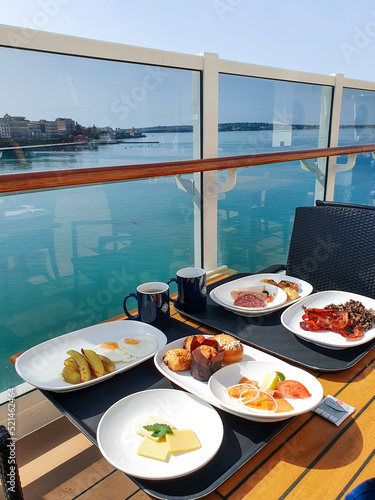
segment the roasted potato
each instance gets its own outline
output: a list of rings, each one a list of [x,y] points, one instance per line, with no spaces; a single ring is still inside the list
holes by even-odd
[[[294,289],[290,287],[286,287],[282,289],[287,293],[288,299],[287,297],[287,301],[295,300],[299,297],[298,292]]]
[[[283,288],[287,288],[285,287],[291,288],[298,292],[298,284],[290,281],[284,280],[283,280],[278,283],[278,285],[279,287],[285,289]]]
[[[69,368],[65,365],[62,372],[63,379],[68,383],[73,384],[77,384],[82,382],[80,374],[80,372]]]
[[[98,378],[104,375],[104,367],[102,361],[99,357],[97,353],[91,350],[87,349],[81,349],[81,351],[83,355],[86,359],[91,369],[91,371],[95,378]]]
[[[88,362],[84,356],[78,352],[74,350],[70,350],[66,353],[70,356],[76,361],[82,382],[85,382],[91,380],[91,375],[92,377],[90,366]]]

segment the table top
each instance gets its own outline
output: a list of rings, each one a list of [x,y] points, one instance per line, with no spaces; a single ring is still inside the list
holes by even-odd
[[[375,353],[373,348],[348,369],[331,372],[308,369],[322,384],[325,396],[332,395],[354,407],[355,411],[339,427],[313,412],[306,413],[295,418],[274,424],[262,424],[245,421],[238,417],[220,411],[226,431],[222,449],[211,463],[203,469],[204,477],[195,476],[196,482],[189,477],[160,482],[135,481],[150,495],[159,498],[199,498],[204,496],[211,500],[222,498],[233,500],[244,498],[293,499],[307,498],[312,499],[330,498],[341,499],[358,484],[365,480],[375,476],[375,451],[373,439],[375,424],[374,382]],[[119,379],[126,374],[121,374],[113,379],[111,392],[98,390],[101,384],[78,392],[60,394],[43,392],[88,438],[95,442],[95,432],[101,416],[116,400],[127,395]],[[172,325],[175,335],[182,337],[192,329],[207,334],[217,333],[216,329],[182,315],[172,308]],[[172,387],[177,389],[157,371],[151,362],[147,362],[147,387]],[[77,405],[77,394],[86,401],[86,405]],[[90,391],[95,391],[97,396],[94,402],[90,397]],[[230,450],[230,453],[219,453],[223,450]]]

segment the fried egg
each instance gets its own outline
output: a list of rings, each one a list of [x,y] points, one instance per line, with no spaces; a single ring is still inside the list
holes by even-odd
[[[92,350],[98,354],[105,356],[115,363],[120,362],[129,362],[135,358],[129,353],[124,351],[121,347],[117,342],[109,341],[110,342],[105,342],[99,345],[92,348]]]
[[[150,335],[142,335],[134,337],[126,337],[119,341],[119,346],[130,355],[138,358],[147,356],[155,352],[159,346],[158,342],[154,336]]]

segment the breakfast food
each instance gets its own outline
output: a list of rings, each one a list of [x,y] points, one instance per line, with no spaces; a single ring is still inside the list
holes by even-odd
[[[312,396],[307,389],[302,383],[292,380],[286,380],[283,374],[279,372],[265,373],[262,385],[258,381],[250,380],[245,377],[241,378],[238,383],[227,388],[226,392],[231,399],[233,399],[247,409],[256,410],[264,410],[275,413],[288,412],[294,409],[292,404],[283,398],[300,399],[305,399]],[[271,389],[270,381],[275,382],[274,389]]]
[[[64,381],[71,384],[77,384],[82,382],[86,382],[92,379],[102,377],[105,373],[109,373],[113,372],[115,365],[111,360],[103,356],[98,355],[94,351],[82,348],[81,353],[74,350],[69,350],[67,353],[70,357],[64,360],[64,367],[61,375]]]
[[[374,326],[375,322],[375,312],[371,309],[366,309],[362,303],[358,301],[350,300],[344,304],[331,304],[322,309],[314,308],[309,308],[303,307],[304,312],[300,326],[303,329],[309,331],[322,331],[329,330],[339,334],[346,338],[355,340],[363,337],[364,333]]]
[[[83,382],[87,382],[95,378],[99,378],[108,373],[112,373],[115,368],[115,363],[128,363],[137,359],[145,357],[156,351],[159,345],[157,339],[151,335],[140,335],[135,337],[127,337],[117,341],[108,341],[101,344],[90,349],[81,349],[81,353],[75,350],[69,350],[67,353],[70,357],[64,360],[64,367],[61,376],[64,381],[71,384],[77,384]]]
[[[287,296],[287,301],[289,301],[294,300],[299,298],[298,291],[299,288],[298,283],[288,280],[281,280],[278,284],[275,280],[271,279],[261,279],[260,282],[266,283],[281,288],[286,292]]]
[[[191,355],[191,363],[190,368],[192,377],[201,381],[208,381],[211,375],[216,371],[221,368],[223,361],[224,351],[216,340],[212,338],[206,338],[204,342],[192,350]],[[193,338],[192,344],[193,346],[194,339]]]
[[[167,351],[163,358],[163,362],[173,371],[182,371],[190,369],[191,353],[187,349],[180,348],[174,349]]]
[[[135,431],[143,437],[137,452],[138,455],[145,457],[162,461],[166,461],[169,455],[191,451],[195,450],[201,447],[199,440],[193,430],[189,429],[183,429],[177,430],[173,425],[158,417],[154,416],[150,416],[146,420],[136,427]]]
[[[231,296],[234,301],[234,306],[253,308],[261,308],[265,307],[267,303],[270,303],[274,300],[275,294],[269,293],[264,286],[255,286],[251,287],[238,287],[237,289],[230,292]]]
[[[194,338],[195,336],[195,339],[200,345],[203,341],[204,343],[205,338],[204,335],[203,335],[197,334],[199,335],[192,336],[194,335],[186,337],[183,344],[183,348],[188,350],[190,353],[191,349],[191,345]]]
[[[233,337],[227,334],[218,334],[213,337],[219,344],[220,348],[224,351],[223,361],[223,365],[226,365],[242,361],[243,357],[243,346],[241,342]]]

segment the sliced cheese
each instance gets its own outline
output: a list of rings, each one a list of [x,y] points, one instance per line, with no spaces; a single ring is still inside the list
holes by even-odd
[[[169,450],[170,453],[177,453],[191,451],[197,449],[201,447],[200,443],[196,435],[193,430],[189,429],[179,430],[174,429],[172,434],[167,434],[165,435]]]
[[[157,441],[148,437],[144,437],[137,451],[137,454],[145,457],[162,461],[166,461],[168,457],[169,453],[169,446],[164,436]]]
[[[150,415],[152,416],[147,417],[144,421],[135,428],[135,432],[140,435],[148,437],[155,441],[157,441],[161,438],[152,437],[152,435],[153,431],[149,431],[145,429],[144,430],[144,426],[157,424],[155,423],[169,425],[172,430],[174,429],[174,426],[168,422],[161,418],[154,415]]]

